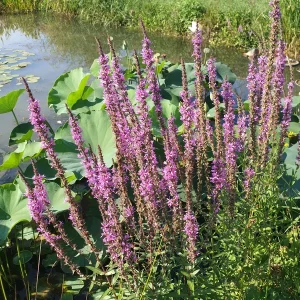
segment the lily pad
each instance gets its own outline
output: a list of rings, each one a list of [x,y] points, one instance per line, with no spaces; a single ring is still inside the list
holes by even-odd
[[[20,63],[17,65],[21,68],[23,68],[32,63],[28,62],[22,62],[24,63]]]
[[[30,83],[34,83],[39,82],[37,81],[41,78],[39,77],[31,76],[33,77],[28,77],[27,82]]]

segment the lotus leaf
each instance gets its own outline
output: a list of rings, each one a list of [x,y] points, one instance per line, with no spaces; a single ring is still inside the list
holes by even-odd
[[[11,92],[4,96],[0,98],[0,114],[5,114],[3,113],[11,112],[14,108],[17,102],[19,97],[25,90],[24,89],[20,89]]]
[[[5,184],[0,186],[0,243],[2,243],[6,240],[9,233],[16,224],[22,221],[30,221],[31,219],[29,211],[27,204],[27,199],[23,195],[19,188],[18,184]]]

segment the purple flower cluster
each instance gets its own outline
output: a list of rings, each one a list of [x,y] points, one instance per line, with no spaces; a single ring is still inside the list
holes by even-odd
[[[196,244],[199,228],[197,221],[193,213],[189,212],[184,216],[185,225],[184,227],[184,231],[187,237],[188,250],[189,258],[191,262],[194,262],[198,253],[197,254],[197,249]]]
[[[68,108],[70,129],[81,159],[92,195],[98,202],[98,206],[102,216],[102,237],[113,262],[123,271],[127,263],[134,269],[142,258],[138,249],[149,248],[149,264],[153,263],[153,256],[158,246],[157,237],[160,235],[167,245],[171,240],[175,251],[185,242],[188,260],[194,263],[198,254],[197,243],[199,232],[198,218],[203,206],[207,205],[213,222],[218,212],[229,203],[229,211],[233,215],[238,190],[243,189],[240,194],[247,199],[251,196],[251,186],[254,182],[253,178],[264,172],[269,156],[274,153],[280,157],[291,117],[293,83],[288,84],[288,94],[282,107],[281,100],[284,82],[284,69],[285,63],[284,46],[279,33],[279,9],[278,0],[273,0],[271,4],[272,31],[269,54],[254,58],[250,65],[247,80],[250,108],[249,113],[245,111],[243,102],[237,97],[238,113],[235,112],[235,99],[232,86],[226,79],[219,88],[215,59],[211,58],[207,62],[209,90],[216,112],[214,120],[209,120],[206,113],[204,76],[201,71],[202,61],[202,32],[198,28],[193,36],[193,56],[195,64],[195,101],[191,96],[188,86],[185,64],[182,59],[182,91],[180,95],[182,101],[179,108],[183,131],[180,138],[174,116],[169,117],[168,124],[163,115],[160,88],[157,76],[151,43],[142,23],[144,33],[142,57],[145,68],[142,73],[136,53],[135,64],[138,80],[136,90],[136,105],[132,104],[128,96],[126,81],[120,64],[110,39],[111,63],[99,44],[100,82],[103,88],[104,101],[115,137],[117,151],[112,168],[106,167],[100,147],[96,153],[85,145],[77,119]],[[33,98],[30,91],[30,120],[39,136],[53,168],[58,171],[58,176],[65,188],[67,200],[70,205],[70,218],[73,224],[81,233],[93,252],[97,250],[89,238],[78,204],[74,200],[65,178],[62,166],[54,149],[54,142],[41,115],[38,101]],[[43,177],[35,172],[33,190],[29,187],[27,192],[31,214],[45,238],[57,251],[59,256],[70,264],[59,248],[61,240],[66,241],[64,235],[52,235],[47,228],[50,219],[44,213],[48,211],[49,203],[43,181]],[[152,134],[152,120],[149,115],[148,100],[153,101],[162,136],[154,138]],[[273,146],[276,140],[275,133],[280,128],[279,150]],[[179,186],[183,187],[185,201],[182,201]],[[226,108],[223,112],[221,104],[222,99]],[[194,201],[195,188],[198,201]],[[207,194],[207,201],[202,201]],[[72,270],[77,271],[75,265]]]

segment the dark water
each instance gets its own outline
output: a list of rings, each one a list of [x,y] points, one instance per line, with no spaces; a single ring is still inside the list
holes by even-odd
[[[106,29],[59,16],[30,15],[0,16],[0,53],[19,53],[13,51],[21,49],[36,55],[26,57],[31,64],[19,70],[10,72],[22,76],[31,74],[40,77],[39,81],[30,85],[34,94],[41,102],[43,112],[54,126],[62,117],[57,118],[55,114],[47,107],[47,95],[57,77],[65,72],[78,67],[84,67],[87,72],[97,54],[97,50],[94,39],[95,35],[105,43],[107,36],[112,36],[116,49],[120,48],[125,39],[130,49],[141,49],[142,34],[140,31],[116,28]],[[169,60],[178,61],[182,55],[186,61],[191,61],[192,48],[190,38],[182,38],[166,36],[162,34],[149,33],[149,35],[153,43],[153,49],[160,53],[166,53]],[[247,73],[248,61],[242,54],[242,50],[226,48],[211,49],[210,55],[216,56],[217,60],[229,65],[241,80],[245,78]],[[7,151],[7,146],[10,133],[15,126],[15,122],[11,114],[1,114],[0,119],[0,149]],[[20,97],[15,111],[19,121],[28,120],[27,103],[27,98],[25,94]],[[19,81],[15,78],[1,88],[0,97],[12,90],[22,88],[22,85],[15,85]],[[239,81],[237,85],[246,86],[243,81]]]

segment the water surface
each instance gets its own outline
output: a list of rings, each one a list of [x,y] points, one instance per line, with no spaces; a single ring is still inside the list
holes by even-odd
[[[130,49],[141,49],[142,34],[140,31],[117,28],[106,29],[65,17],[54,15],[39,15],[30,14],[26,15],[0,16],[0,52],[22,50],[36,54],[27,58],[31,64],[22,69],[11,72],[23,76],[30,74],[40,77],[39,82],[30,85],[35,97],[40,100],[43,112],[52,125],[57,126],[57,121],[61,121],[61,116],[57,118],[53,111],[47,107],[47,95],[57,77],[63,73],[78,67],[84,67],[87,72],[97,54],[97,49],[94,39],[95,35],[105,43],[107,36],[112,36],[116,49],[120,48],[125,39]],[[187,61],[191,61],[192,48],[190,38],[169,37],[163,34],[149,33],[149,36],[153,43],[153,49],[157,52],[166,54],[168,59],[172,61],[179,61],[181,56]],[[242,54],[242,50],[227,48],[211,49],[210,55],[216,56],[217,60],[229,65],[237,75],[239,79],[245,78],[247,73],[248,61]],[[10,133],[16,124],[11,114],[0,115],[0,149],[7,151],[7,146]],[[23,94],[16,107],[17,118],[21,121],[28,119],[27,104],[27,96]],[[9,91],[23,87],[15,84],[19,81],[15,77],[11,82],[1,87],[0,96],[6,95]],[[106,46],[105,51],[109,51]]]

